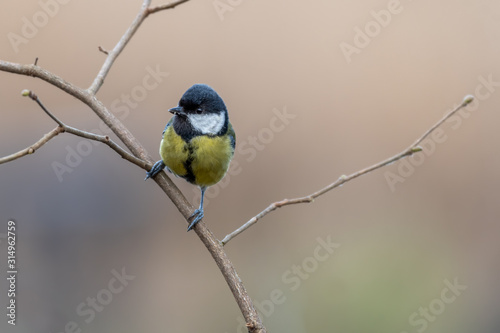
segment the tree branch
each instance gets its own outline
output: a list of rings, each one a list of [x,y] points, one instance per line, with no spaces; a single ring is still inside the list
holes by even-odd
[[[314,201],[314,199],[356,178],[393,163],[399,160],[419,152],[423,150],[418,145],[444,122],[458,111],[472,102],[474,98],[472,95],[467,95],[464,99],[461,104],[447,114],[429,129],[411,145],[402,152],[391,157],[385,160],[347,176],[343,175],[337,180],[329,185],[307,196],[291,199],[285,199],[272,203],[265,209],[234,231],[225,236],[221,242],[224,245],[250,227],[255,224],[266,215],[281,207],[289,205],[304,203],[310,203]]]
[[[188,1],[190,0],[180,0],[170,3],[161,5],[154,7],[150,7],[148,10],[148,14],[152,14],[160,11],[168,9],[172,9],[179,5]]]
[[[36,94],[28,90],[23,90],[22,95],[28,97],[37,103],[47,115],[59,125],[59,126],[54,129],[39,140],[33,145],[16,153],[0,159],[0,164],[8,162],[29,154],[33,154],[38,148],[60,133],[65,132],[70,133],[83,138],[100,142],[106,144],[123,158],[140,167],[143,169],[147,169],[151,168],[151,164],[136,157],[126,151],[107,136],[99,135],[81,130],[67,125],[62,122],[45,107]]]
[[[105,144],[118,153],[121,157],[138,166],[143,169],[148,170],[152,167],[152,164],[148,162],[134,156],[126,151],[117,144],[107,136],[99,135],[92,133],[80,130],[66,125],[64,125],[64,131],[73,134],[80,137],[100,142]]]
[[[113,49],[108,54],[105,61],[90,87],[87,90],[89,94],[94,95],[96,94],[104,82],[105,78],[109,72],[114,62],[123,50],[137,30],[141,24],[148,15],[148,8],[152,0],[145,0],[143,4],[141,9],[132,23],[125,33],[118,42]]]
[[[92,109],[99,117],[118,137],[132,152],[137,151],[146,152],[142,146],[132,135],[129,131],[96,97],[85,90],[74,85],[66,81],[60,77],[38,66],[29,64],[23,65],[0,60],[0,71],[8,72],[23,75],[39,78],[58,88],[72,96],[80,100]],[[149,156],[145,152],[143,157],[136,154],[140,159],[145,160]],[[149,162],[153,160],[149,157]]]
[[[83,101],[86,96],[86,91],[76,86],[56,75],[40,67],[35,64],[28,64],[24,65],[16,63],[0,60],[0,71],[29,76],[39,78],[58,88],[75,97]]]
[[[64,123],[62,122],[56,117],[47,109],[45,107],[39,99],[38,96],[31,91],[29,90],[23,90],[22,92],[22,96],[28,97],[36,102],[49,117],[56,122],[59,126],[64,128],[66,127]]]
[[[159,11],[173,8],[190,0],[181,0],[166,4],[150,8],[151,0],[145,0],[141,9],[132,23],[116,45],[111,51],[107,52],[107,57],[98,74],[87,91],[92,95],[94,95],[98,92],[116,59],[120,54],[131,39],[142,23],[150,14],[155,13]],[[102,51],[103,50],[100,46],[98,50]]]
[[[40,139],[32,145],[16,153],[0,158],[0,164],[6,163],[17,159],[27,155],[35,153],[38,149],[50,140],[65,130],[62,127],[58,126],[45,135]]]

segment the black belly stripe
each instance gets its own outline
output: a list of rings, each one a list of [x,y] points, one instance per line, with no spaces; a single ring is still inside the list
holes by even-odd
[[[193,172],[192,167],[192,162],[194,158],[193,149],[193,148],[189,143],[188,146],[187,144],[189,153],[187,159],[184,163],[184,166],[186,170],[186,175],[183,176],[184,179],[189,182],[193,184],[195,184],[196,178]]]

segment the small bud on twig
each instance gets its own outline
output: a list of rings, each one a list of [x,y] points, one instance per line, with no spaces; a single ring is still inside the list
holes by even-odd
[[[462,105],[465,106],[469,104],[474,100],[474,96],[472,95],[466,95],[463,100]]]

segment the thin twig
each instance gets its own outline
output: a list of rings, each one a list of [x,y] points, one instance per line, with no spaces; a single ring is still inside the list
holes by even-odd
[[[23,90],[22,95],[28,97],[37,103],[47,115],[59,125],[58,127],[46,135],[38,141],[43,145],[53,137],[62,132],[66,132],[83,138],[100,142],[106,144],[123,158],[140,167],[147,170],[151,169],[151,163],[138,158],[127,152],[107,136],[99,135],[72,127],[65,124],[49,111],[43,104],[36,94],[29,90]],[[9,160],[12,160],[34,152],[34,150],[30,152],[30,148],[34,148],[31,146],[22,151],[21,151],[16,154],[10,155],[16,157]],[[26,149],[28,151],[21,155]],[[8,159],[4,163],[9,161]],[[53,132],[58,132],[54,134]]]
[[[468,96],[465,96],[461,104],[447,114],[444,115],[442,119],[435,124],[429,129],[418,139],[414,142],[412,146],[415,147],[421,143],[422,141],[449,118],[461,109],[469,104],[474,100],[474,96],[470,95],[466,95]]]
[[[0,60],[0,71],[8,72],[23,75],[39,78],[58,88],[72,96],[80,100],[91,108],[99,117],[118,137],[127,147],[132,152],[141,159],[151,161],[151,159],[142,146],[133,136],[127,128],[95,97],[82,88],[78,87],[43,68],[29,64],[26,65]]]
[[[148,170],[152,167],[152,163],[150,163],[134,156],[123,149],[108,136],[100,135],[84,131],[65,125],[64,129],[67,132],[83,138],[100,142],[105,144],[118,153],[121,157],[138,166],[143,169]]]
[[[50,140],[56,136],[60,133],[64,132],[64,129],[60,126],[58,126],[52,130],[32,145],[16,153],[0,158],[0,164],[6,163],[17,159],[27,155],[35,153],[38,149]]]
[[[156,12],[168,9],[172,9],[179,5],[188,1],[190,0],[180,0],[170,3],[161,5],[153,7],[151,7],[148,9],[148,13],[151,14],[156,13]]]
[[[279,208],[289,205],[313,202],[315,198],[320,196],[335,188],[339,187],[349,181],[378,169],[419,152],[423,150],[418,145],[444,122],[462,108],[466,106],[473,101],[474,97],[471,95],[466,96],[461,104],[447,114],[429,129],[411,145],[406,149],[404,151],[385,160],[347,176],[343,175],[337,180],[329,185],[307,196],[291,199],[286,199],[272,203],[265,209],[252,218],[237,229],[225,236],[221,242],[222,245],[226,245],[232,239],[256,223],[266,215]]]
[[[39,78],[77,98],[85,102],[85,99],[89,97],[86,91],[78,87],[58,76],[39,66],[31,64],[21,65],[23,64],[16,63],[0,60],[0,71],[8,72],[23,75]]]
[[[95,95],[101,87],[113,64],[116,59],[120,54],[143,22],[150,14],[155,13],[159,11],[173,8],[190,0],[181,0],[166,4],[150,8],[151,0],[144,0],[141,9],[132,23],[113,49],[107,53],[108,55],[98,74],[91,85],[87,90],[90,94]]]
[[[48,110],[45,107],[41,102],[36,94],[29,90],[23,90],[22,92],[22,96],[26,96],[35,101],[49,117],[53,120],[60,126],[64,128],[65,126],[63,123]]]
[[[141,9],[132,23],[125,33],[119,41],[115,46],[109,53],[105,61],[96,77],[91,85],[88,89],[88,92],[94,96],[98,91],[104,82],[105,78],[109,72],[114,62],[123,50],[137,30],[141,24],[148,15],[148,8],[152,0],[145,0],[143,4]]]
[[[103,53],[107,55],[109,55],[109,52],[101,47],[102,46],[98,46],[98,50]]]

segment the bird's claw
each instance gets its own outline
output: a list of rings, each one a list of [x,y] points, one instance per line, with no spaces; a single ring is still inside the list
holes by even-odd
[[[187,230],[188,231],[190,231],[204,216],[204,214],[203,209],[196,209],[194,213],[189,217],[191,218],[195,217],[194,218],[190,224]]]
[[[147,170],[146,174],[146,178],[143,180],[147,180],[148,178],[152,178],[154,177],[165,168],[165,165],[163,161],[161,160],[155,163],[149,172]]]

